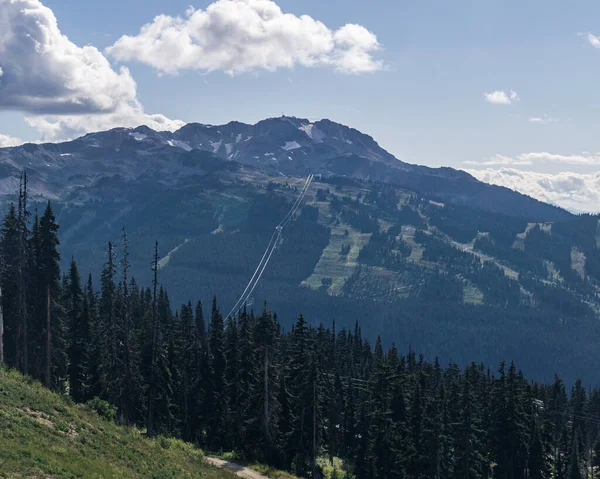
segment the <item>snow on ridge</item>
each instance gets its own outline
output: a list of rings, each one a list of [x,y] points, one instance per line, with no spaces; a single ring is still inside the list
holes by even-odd
[[[235,142],[238,143],[240,142],[242,138],[242,134],[240,133],[239,132],[236,136]]]
[[[188,152],[192,150],[192,148],[188,143],[177,140],[168,140],[167,143],[169,146],[174,147],[180,148]]]
[[[63,153],[59,155],[62,157],[68,157],[73,155],[70,153]]]
[[[295,141],[289,142],[290,141],[286,141],[285,145],[281,147],[283,149],[287,151],[299,148],[301,148],[301,145]]]
[[[300,130],[304,132],[312,139],[313,137],[312,131],[314,127],[314,124],[308,123],[310,124],[304,124],[299,127],[299,131]]]
[[[134,139],[138,141],[142,141],[148,137],[147,135],[135,132],[130,132],[129,135],[130,136],[134,138]]]
[[[220,148],[222,144],[222,140],[220,140],[216,142],[210,141],[210,143],[213,148],[213,152],[216,153],[217,153]]]
[[[314,142],[319,143],[323,141],[325,134],[318,129],[313,123],[307,123],[309,124],[304,124],[299,127],[299,129],[307,134]]]

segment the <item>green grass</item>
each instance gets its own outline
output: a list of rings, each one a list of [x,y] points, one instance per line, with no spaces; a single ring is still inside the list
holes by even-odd
[[[140,477],[165,478],[189,478],[204,477],[230,479],[236,477],[230,472],[218,470],[205,464],[203,452],[191,445],[175,439],[162,438],[148,439],[139,429],[121,427],[100,417],[87,406],[75,404],[61,396],[46,389],[40,384],[12,371],[8,371],[0,367],[0,477],[107,478],[136,478]]]
[[[411,253],[408,259],[416,263],[420,263],[422,259],[424,249],[420,244],[416,243],[415,239],[416,228],[412,226],[402,226],[402,238],[405,242],[411,249]]]
[[[329,244],[323,251],[321,256],[311,276],[302,282],[302,285],[310,287],[312,289],[320,289],[322,286],[322,280],[328,278],[332,279],[331,284],[328,288],[328,294],[335,296],[341,294],[345,281],[352,275],[358,264],[357,259],[362,247],[368,243],[372,234],[361,233],[348,225],[341,223],[337,225],[329,225],[331,229],[331,235]],[[340,254],[344,244],[350,245],[350,250],[348,254],[344,256]]]
[[[320,467],[323,473],[325,479],[340,479],[348,477],[354,477],[353,473],[348,476],[347,470],[349,467],[341,458],[335,457],[333,459],[333,465],[330,461],[328,457],[320,457],[317,461],[317,463]]]
[[[483,304],[484,300],[484,296],[482,292],[475,286],[471,282],[467,282],[464,287],[463,294],[463,300],[465,303],[476,304]]]

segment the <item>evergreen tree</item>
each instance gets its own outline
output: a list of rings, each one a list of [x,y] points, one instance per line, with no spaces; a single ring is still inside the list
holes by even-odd
[[[129,241],[124,227],[122,236],[123,246],[123,256],[121,261],[122,275],[117,294],[120,320],[118,327],[120,379],[121,386],[120,391],[119,405],[121,422],[127,425],[134,424],[141,416],[143,391],[142,390],[142,377],[140,369],[140,355],[138,347],[138,333],[133,314],[132,305],[133,297],[129,289]]]
[[[178,412],[178,420],[179,424],[177,428],[180,432],[182,438],[187,441],[196,441],[201,433],[196,415],[198,398],[196,394],[199,374],[200,356],[200,340],[191,303],[182,306],[180,319],[176,335],[176,351],[177,369],[179,376],[179,387],[177,392]]]
[[[45,312],[46,319],[45,323],[44,360],[44,380],[47,387],[59,387],[57,381],[61,381],[66,373],[66,343],[64,335],[65,329],[62,324],[60,315],[52,305],[56,305],[59,293],[60,268],[59,264],[60,256],[58,249],[59,244],[58,233],[59,228],[56,219],[49,201],[39,223],[39,248],[37,272],[41,284],[39,293],[45,298]],[[53,370],[55,378],[54,384],[51,377]],[[55,313],[53,318],[53,308]]]
[[[208,417],[207,426],[207,439],[209,447],[214,450],[219,450],[227,446],[225,435],[226,427],[226,414],[227,410],[226,397],[226,381],[225,377],[226,371],[225,343],[224,334],[224,324],[223,317],[217,306],[216,297],[213,297],[212,310],[209,331],[209,348],[210,352],[209,361],[209,367],[207,404],[211,406],[212,414]]]
[[[70,339],[68,351],[68,357],[69,393],[75,402],[81,402],[85,400],[89,383],[89,370],[91,357],[89,353],[91,342],[88,304],[84,298],[78,269],[74,258],[72,258],[69,271],[68,288],[66,292],[66,314],[69,330]]]
[[[22,355],[22,342],[20,322],[20,285],[18,280],[19,276],[19,227],[16,208],[12,203],[3,221],[0,240],[0,283],[4,331],[3,338],[3,361],[10,367],[18,368],[21,364],[20,359]]]
[[[102,398],[115,405],[119,404],[122,387],[120,373],[121,372],[119,350],[119,321],[117,307],[117,295],[115,253],[112,243],[109,241],[107,249],[107,259],[101,275],[101,291],[98,306],[98,334],[99,346],[98,350],[100,354],[98,358],[99,364],[99,390]]]

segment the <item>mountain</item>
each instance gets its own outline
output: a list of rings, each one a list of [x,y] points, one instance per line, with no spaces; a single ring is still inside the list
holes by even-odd
[[[43,197],[63,198],[71,192],[84,189],[102,177],[118,175],[126,180],[153,178],[172,184],[181,178],[215,166],[211,159],[228,160],[234,169],[243,165],[270,176],[304,176],[310,173],[328,176],[342,176],[390,183],[445,200],[469,205],[486,210],[545,221],[568,218],[567,212],[505,188],[482,183],[465,172],[448,168],[431,168],[404,163],[380,147],[373,138],[349,127],[327,120],[312,123],[305,119],[282,117],[263,120],[254,125],[234,122],[219,126],[190,123],[173,133],[156,131],[144,126],[133,129],[118,128],[109,131],[89,134],[73,141],[56,144],[27,144],[13,148],[0,149],[0,194],[15,194],[21,169],[26,168],[29,174],[31,191]]]
[[[175,133],[156,132],[145,127],[94,133],[66,143],[19,146],[0,150],[0,189],[3,208],[16,197],[21,169],[26,169],[33,201],[52,199],[60,229],[63,264],[75,255],[81,270],[97,277],[104,262],[107,241],[119,244],[123,225],[128,229],[131,269],[139,283],[150,284],[154,241],[158,240],[161,257],[159,279],[168,288],[174,305],[200,298],[207,305],[216,293],[221,307],[229,312],[243,292],[274,237],[278,242],[250,300],[258,310],[265,298],[287,329],[300,311],[313,321],[350,327],[360,319],[364,335],[374,342],[380,334],[386,343],[461,363],[474,360],[494,364],[511,357],[533,378],[551,379],[556,372],[570,381],[580,376],[592,380],[600,361],[595,352],[600,336],[600,237],[597,216],[577,216],[512,191],[479,182],[466,173],[447,168],[433,169],[398,161],[367,135],[324,119],[319,122],[283,117],[248,125],[236,122],[221,126],[190,124]],[[309,174],[316,174],[296,214],[287,216]],[[285,217],[290,219],[278,236],[276,228]]]

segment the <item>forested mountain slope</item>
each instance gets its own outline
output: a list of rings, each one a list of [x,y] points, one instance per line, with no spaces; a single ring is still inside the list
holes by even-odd
[[[119,243],[124,226],[129,237],[131,273],[148,284],[155,240],[159,242],[159,282],[169,289],[176,304],[197,297],[207,303],[217,292],[224,310],[233,307],[252,276],[277,226],[294,203],[308,173],[316,173],[300,208],[286,227],[250,300],[258,306],[267,297],[286,329],[301,311],[314,322],[335,320],[346,327],[361,319],[364,335],[374,341],[378,334],[405,351],[411,345],[432,359],[437,353],[443,360],[496,362],[513,357],[533,377],[550,379],[557,372],[570,381],[580,376],[596,382],[594,372],[600,364],[594,351],[600,339],[598,289],[600,282],[598,216],[576,216],[505,189],[485,185],[463,173],[447,169],[433,170],[400,162],[380,148],[370,137],[332,122],[310,124],[302,119],[270,119],[253,126],[233,123],[219,128],[192,124],[175,133],[158,133],[146,128],[112,130],[58,145],[32,145],[0,150],[0,162],[4,169],[5,211],[24,168],[27,172],[32,217],[35,202],[51,198],[59,225],[64,267],[74,254],[82,271],[98,274],[106,259],[107,242]],[[365,174],[364,167],[377,169],[377,175]]]

